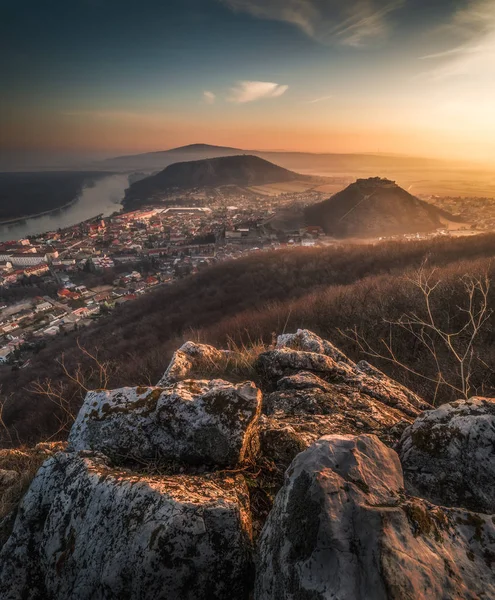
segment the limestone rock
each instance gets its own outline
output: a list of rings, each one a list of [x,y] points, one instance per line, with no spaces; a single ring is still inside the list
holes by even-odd
[[[495,513],[495,400],[486,398],[472,398],[471,400],[454,402],[423,414],[404,432],[397,450],[403,465],[406,481],[414,492],[423,495],[432,501],[450,506],[462,506],[471,510],[487,513]]]
[[[404,498],[402,472],[397,453],[383,445],[375,436],[326,436],[296,457],[286,474],[285,484],[277,496],[259,541],[255,591],[255,600],[414,600],[476,600],[495,598],[495,526],[491,517],[461,510],[440,508],[418,499]]]
[[[282,348],[263,353],[259,356],[256,367],[262,378],[266,381],[267,385],[275,386],[278,380],[284,377],[297,374],[302,371],[309,372],[324,379],[330,379],[334,381],[341,380],[352,375],[352,368],[344,363],[339,363],[332,358],[323,354],[313,352],[292,350],[288,348]]]
[[[399,408],[403,413],[415,417],[422,411],[433,407],[402,385],[388,377],[382,372],[363,361],[356,365],[354,363],[348,364],[342,361],[338,362],[329,356],[313,352],[292,350],[285,347],[266,352],[259,356],[256,367],[262,379],[269,389],[279,388],[280,384],[284,390],[288,388],[288,381],[292,381],[295,385],[295,389],[307,387],[309,376],[317,377],[329,383],[338,383],[345,384],[370,396],[382,403]],[[301,380],[301,371],[305,371],[303,383]]]
[[[243,461],[249,453],[256,451],[257,424],[261,410],[261,393],[253,383],[231,384],[222,380],[204,381],[187,380],[166,388],[125,388],[109,391],[89,392],[69,435],[69,451],[92,450],[109,455],[117,462],[123,462],[127,459],[159,459],[198,465],[234,466]]]
[[[298,434],[296,430],[290,425],[285,425],[277,420],[267,417],[263,415],[260,421],[260,448],[262,455],[274,462],[280,467],[286,467],[290,465],[295,456],[306,449],[308,444],[302,435]]]
[[[167,369],[157,386],[161,387],[198,376],[203,376],[217,366],[222,364],[226,357],[225,353],[209,345],[200,344],[189,341],[182,345],[180,349],[175,352]]]
[[[243,478],[216,475],[202,476],[147,477],[112,469],[103,457],[61,453],[44,463],[21,505],[12,534],[0,554],[0,597],[4,600],[127,600],[187,600],[247,598],[250,583],[251,547],[247,489]]]
[[[302,372],[281,378],[276,385],[277,391],[265,395],[263,403],[263,412],[284,426],[291,426],[308,446],[321,436],[336,433],[351,434],[372,433],[391,446],[397,443],[404,428],[413,422],[414,417],[420,413],[409,403],[402,410],[402,403],[390,400],[390,394],[398,393],[392,380],[384,386],[383,382],[378,378],[374,380],[375,391],[380,385],[383,398],[388,390],[387,402],[382,402],[373,395],[369,381],[366,390],[358,384],[327,382],[313,373]]]
[[[337,362],[341,362],[350,366],[354,366],[356,364],[330,342],[321,338],[309,330],[303,330],[299,329],[296,334],[285,334],[278,336],[276,348],[288,348],[294,350],[299,350],[321,354],[328,356]]]

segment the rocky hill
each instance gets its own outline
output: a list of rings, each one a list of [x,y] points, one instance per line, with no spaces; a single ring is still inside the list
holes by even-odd
[[[236,186],[245,187],[299,180],[305,180],[304,176],[277,166],[256,156],[240,155],[177,163],[169,166],[159,173],[146,178],[132,184],[126,193],[124,204],[126,206],[142,203],[156,195],[162,195],[172,191],[200,188],[216,188],[224,186]]]
[[[19,506],[0,523],[5,542],[0,552],[0,597],[5,600],[41,599],[64,600],[230,599],[281,600],[289,599],[392,600],[494,599],[495,595],[495,401],[483,397],[452,403],[437,409],[365,362],[354,363],[332,344],[305,330],[279,336],[276,345],[256,358],[259,384],[227,381],[229,352],[190,342],[179,348],[157,386],[90,391],[70,433],[67,448],[47,458]],[[21,475],[14,471],[0,479],[5,490]]]
[[[327,234],[339,238],[353,237],[366,238],[433,231],[441,227],[447,221],[456,221],[453,216],[413,196],[390,180],[378,178],[360,179],[329,199],[307,208],[305,212],[306,225],[320,225]]]

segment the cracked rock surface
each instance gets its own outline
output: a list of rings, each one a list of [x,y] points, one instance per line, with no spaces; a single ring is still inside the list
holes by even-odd
[[[20,506],[13,533],[0,554],[0,597],[4,600],[75,600],[167,599],[246,598],[249,587],[251,551],[251,526],[247,488],[242,477],[215,475],[197,477],[193,476],[151,477],[112,468],[105,457],[87,454],[59,453],[43,465]]]
[[[427,411],[405,430],[398,446],[398,451],[403,465],[406,481],[411,491],[426,497],[431,501],[449,506],[462,506],[472,510],[487,513],[495,513],[495,400],[487,398],[473,398],[466,401],[459,401],[443,405],[435,410]]]
[[[255,591],[255,600],[331,600],[440,600],[449,599],[464,600],[487,599],[495,597],[495,527],[492,517],[462,510],[437,507],[417,498],[405,498],[401,466],[397,454],[373,436],[334,436],[324,437],[296,457],[286,474],[285,484],[278,494],[259,541]]]

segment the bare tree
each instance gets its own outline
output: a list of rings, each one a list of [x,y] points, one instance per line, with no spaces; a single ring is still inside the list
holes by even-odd
[[[435,269],[427,270],[425,262],[414,276],[405,279],[419,290],[423,305],[423,317],[415,311],[404,313],[398,320],[384,320],[390,326],[388,339],[380,338],[377,348],[355,328],[339,332],[345,337],[352,340],[364,354],[370,357],[390,362],[411,374],[426,380],[435,385],[435,401],[440,387],[444,386],[467,400],[472,394],[472,378],[475,359],[489,368],[476,353],[476,341],[493,312],[489,305],[490,280],[487,274],[480,276],[463,276],[461,280],[466,298],[465,306],[456,306],[458,313],[454,322],[461,322],[454,329],[450,330],[440,324],[440,316],[433,306],[432,299],[435,292],[442,282],[435,278]],[[436,376],[432,377],[418,371],[405,363],[398,357],[394,348],[394,332],[398,329],[404,331],[421,345],[430,355],[435,366]],[[443,358],[446,352],[448,359]]]
[[[56,361],[61,366],[64,376],[62,380],[55,382],[50,379],[33,382],[27,391],[46,398],[57,407],[53,414],[58,423],[58,429],[46,441],[53,439],[62,433],[68,432],[77,415],[82,396],[91,390],[89,386],[99,389],[107,389],[113,368],[112,364],[108,361],[100,361],[97,348],[93,353],[81,346],[78,339],[77,344],[83,355],[90,360],[86,366],[79,362],[72,370],[67,367],[64,355]]]

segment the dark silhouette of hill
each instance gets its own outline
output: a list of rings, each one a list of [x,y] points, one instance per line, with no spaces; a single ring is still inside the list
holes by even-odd
[[[287,169],[315,173],[333,172],[340,173],[348,171],[357,173],[370,174],[374,172],[390,172],[394,170],[417,170],[423,172],[432,168],[456,168],[453,164],[449,162],[426,158],[379,154],[348,154],[295,152],[251,150],[197,143],[167,150],[110,158],[98,163],[101,168],[127,171],[132,170],[154,172],[162,169],[174,163],[180,162],[246,154],[257,156]]]
[[[306,208],[305,217],[307,225],[320,225],[328,235],[338,238],[355,237],[366,238],[433,231],[441,227],[445,220],[455,221],[455,217],[417,198],[398,186],[394,181],[378,178],[360,179],[329,199]]]
[[[195,339],[224,347],[230,337],[241,343],[261,339],[269,343],[274,331],[309,328],[334,341],[355,361],[364,358],[349,341],[338,337],[336,330],[358,326],[371,342],[389,338],[387,319],[396,319],[405,311],[422,311],[417,288],[405,278],[428,257],[428,266],[437,268],[436,276],[445,281],[444,290],[437,294],[435,307],[447,328],[465,302],[465,288],[458,276],[487,272],[489,277],[494,278],[495,234],[454,239],[444,238],[418,242],[391,242],[374,245],[341,245],[325,248],[302,248],[275,252],[257,253],[241,259],[218,264],[120,307],[92,327],[56,339],[32,359],[29,368],[12,371],[9,366],[0,367],[0,384],[4,401],[3,422],[7,428],[0,433],[0,445],[8,442],[7,431],[17,443],[38,441],[56,433],[60,425],[57,405],[50,399],[33,391],[33,383],[48,378],[57,386],[64,385],[63,393],[75,410],[85,394],[73,382],[68,381],[60,360],[72,374],[80,363],[87,389],[102,387],[94,372],[95,364],[81,351],[81,347],[98,354],[99,360],[108,364],[109,387],[156,383],[177,346],[184,339]],[[402,360],[436,379],[434,360],[405,337],[397,339],[397,352]],[[425,397],[435,394],[435,386],[409,378],[406,382],[403,373],[383,364],[378,366]],[[495,363],[494,316],[478,342],[487,364]],[[493,373],[480,363],[480,376],[491,376],[487,386],[495,388]],[[490,292],[490,307],[495,304],[495,287]],[[477,375],[472,385],[481,385]],[[453,399],[446,395],[441,401]]]
[[[127,190],[124,202],[125,207],[140,205],[156,195],[163,194],[173,190],[184,190],[198,188],[215,188],[234,185],[244,187],[291,181],[305,179],[305,177],[277,166],[256,156],[244,155],[237,155],[210,159],[177,163],[169,166],[159,173],[136,182]]]

